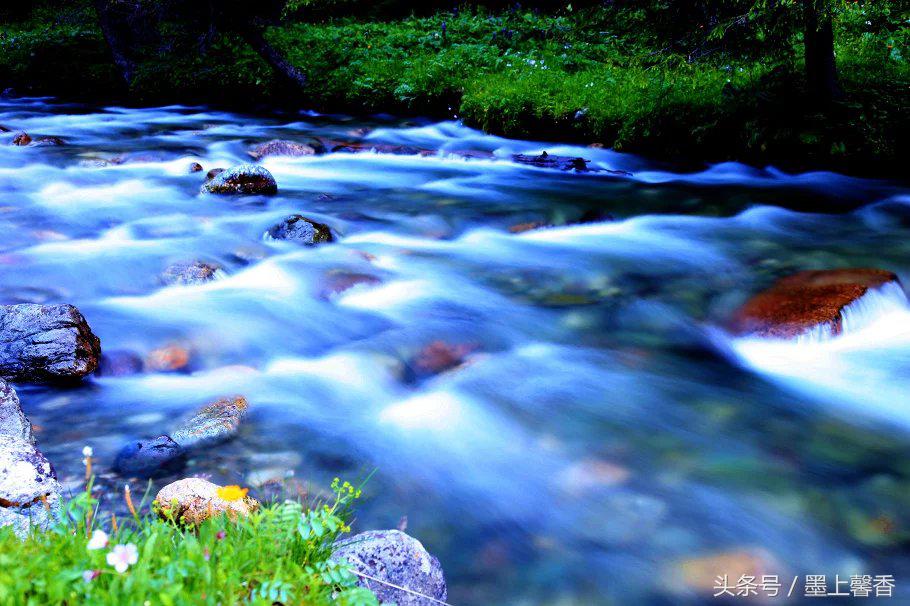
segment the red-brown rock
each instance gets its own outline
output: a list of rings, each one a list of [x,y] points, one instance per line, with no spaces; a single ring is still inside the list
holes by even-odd
[[[899,284],[897,276],[892,272],[876,269],[838,269],[834,270],[803,271],[781,279],[768,289],[756,295],[736,312],[732,325],[733,332],[739,335],[752,335],[775,338],[793,338],[817,326],[827,325],[833,334],[839,334],[842,329],[842,310],[871,290],[891,282]]]
[[[16,134],[12,141],[12,144],[18,146],[27,146],[32,142],[32,138],[25,132],[21,132]]]

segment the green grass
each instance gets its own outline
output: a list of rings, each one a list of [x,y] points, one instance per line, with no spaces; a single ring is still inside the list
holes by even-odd
[[[291,104],[327,111],[392,112],[462,119],[469,125],[502,135],[600,144],[666,158],[730,159],[852,170],[892,170],[902,165],[901,154],[910,126],[906,110],[910,97],[910,27],[891,2],[839,3],[835,18],[838,65],[846,99],[821,112],[804,96],[799,35],[776,44],[791,51],[770,53],[758,39],[715,48],[693,40],[668,48],[644,11],[599,9],[544,15],[517,10],[491,14],[479,9],[386,21],[365,21],[346,17],[317,23],[289,22],[270,30],[269,37],[309,78],[307,90],[290,98]],[[207,56],[181,51],[143,63],[130,96],[139,102],[277,100],[280,92],[268,68],[238,37],[222,35]],[[62,88],[72,70],[43,69],[33,51],[50,46],[66,47],[69,59],[87,66],[89,79],[108,83],[109,75],[87,48],[101,41],[91,20],[73,18],[74,24],[50,25],[42,18],[0,30],[0,75],[41,88]]]
[[[356,586],[356,578],[347,567],[329,560],[333,541],[348,530],[352,501],[360,494],[349,485],[335,485],[335,499],[310,510],[293,501],[265,506],[247,518],[232,520],[223,515],[191,529],[149,513],[116,523],[109,520],[103,526],[86,521],[100,517],[93,513],[98,504],[86,491],[65,506],[65,522],[49,532],[34,532],[25,540],[18,539],[8,527],[0,529],[0,604],[45,606],[49,604],[212,605],[247,604],[267,606],[277,603],[308,605],[373,606],[379,603],[370,591]],[[106,555],[117,545],[135,545],[139,554],[136,563],[121,574],[106,562]],[[100,549],[88,550],[89,536],[101,529],[109,534],[109,545]]]

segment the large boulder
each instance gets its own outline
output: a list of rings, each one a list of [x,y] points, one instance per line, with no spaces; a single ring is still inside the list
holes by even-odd
[[[204,183],[202,187],[203,192],[215,194],[273,195],[278,191],[277,184],[271,173],[262,166],[251,164],[242,164],[227,169],[217,174],[210,180]]]
[[[21,408],[18,396],[11,386],[0,378],[0,434],[29,442],[33,442],[31,425]]]
[[[32,304],[0,305],[0,377],[17,382],[53,382],[77,380],[93,372],[97,366],[101,352],[99,341],[78,309],[69,304],[46,305]]]
[[[12,526],[17,535],[24,537],[32,526],[45,530],[52,526],[57,519],[62,491],[53,468],[46,458],[30,441],[7,435],[0,435],[0,526]]]
[[[164,474],[180,469],[184,461],[185,450],[176,442],[167,435],[162,435],[149,439],[135,440],[125,445],[117,454],[114,465],[114,470],[124,476],[146,478]]]
[[[816,328],[826,327],[833,336],[842,333],[842,311],[872,290],[891,284],[899,287],[899,280],[893,272],[877,269],[838,269],[836,270],[802,271],[779,280],[768,289],[754,296],[735,313],[731,328],[734,334],[786,339],[794,338]]]
[[[295,157],[316,155],[317,151],[313,146],[292,141],[276,139],[257,145],[248,151],[247,154],[257,161],[266,156],[280,156]]]
[[[229,439],[237,433],[240,424],[248,409],[248,402],[242,395],[222,398],[203,407],[191,417],[182,423],[180,427],[171,434],[174,441],[182,447],[187,448],[203,445],[208,445]]]
[[[227,493],[236,493],[236,489],[225,491],[225,488],[200,478],[186,478],[167,485],[160,490],[155,499],[155,505],[160,516],[165,519],[173,520],[190,525],[198,524],[207,519],[226,514],[233,519],[237,517],[245,517],[259,508],[259,503],[251,497]]]
[[[437,559],[428,552],[419,541],[399,530],[385,530],[360,533],[337,543],[334,548],[332,556],[334,560],[345,560],[357,572],[409,590],[405,591],[360,576],[359,583],[374,593],[381,603],[394,603],[400,606],[432,606],[435,602],[422,596],[428,596],[434,600],[443,601],[447,600],[447,590],[442,569]]]
[[[313,246],[321,243],[330,242],[334,239],[330,228],[326,225],[311,220],[299,215],[291,215],[267,231],[270,238],[293,241],[308,246]]]

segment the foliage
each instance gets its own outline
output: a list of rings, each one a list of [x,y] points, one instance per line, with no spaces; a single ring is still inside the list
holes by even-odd
[[[88,489],[65,505],[65,523],[48,532],[34,532],[23,542],[8,528],[0,529],[0,603],[5,605],[88,604],[146,604],[155,605],[240,604],[271,605],[277,603],[313,605],[371,606],[379,603],[370,591],[356,586],[356,578],[347,567],[330,560],[332,543],[343,533],[348,532],[352,503],[359,495],[358,489],[334,482],[334,499],[310,510],[293,501],[265,507],[245,518],[232,521],[226,515],[204,522],[197,528],[189,528],[146,514],[127,521],[111,519],[103,526],[95,521],[97,503]],[[122,574],[112,567],[118,556],[125,557]],[[126,565],[131,544],[135,546],[135,563]]]

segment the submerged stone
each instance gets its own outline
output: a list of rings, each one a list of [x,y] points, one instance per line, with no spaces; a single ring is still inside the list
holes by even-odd
[[[98,376],[109,377],[127,376],[142,373],[144,366],[144,362],[141,356],[134,352],[126,350],[115,350],[102,353],[96,373]]]
[[[167,435],[162,435],[151,439],[139,440],[132,441],[120,450],[115,460],[114,469],[119,473],[125,476],[150,477],[179,469],[183,462],[184,449]]]
[[[18,146],[28,146],[32,142],[32,138],[28,134],[24,132],[18,132],[14,137],[11,144]]]
[[[514,161],[520,164],[530,165],[542,168],[546,168],[567,171],[572,170],[580,172],[586,172],[589,170],[588,165],[589,160],[579,157],[571,157],[551,155],[545,151],[538,155],[514,154],[512,157]]]
[[[334,241],[331,230],[327,225],[316,222],[299,215],[291,215],[267,231],[268,235],[274,239],[289,240],[308,246]]]
[[[444,602],[447,598],[447,589],[442,569],[438,560],[428,552],[418,540],[398,530],[382,530],[361,533],[339,542],[334,547],[332,558],[336,560],[345,560],[357,572],[379,579],[385,583],[359,577],[358,583],[373,592],[381,603],[394,603],[400,606],[425,606],[432,602],[414,593]],[[406,588],[415,594],[404,591],[390,585]]]
[[[99,341],[78,309],[71,305],[63,304],[53,305],[20,304],[0,306],[0,377],[10,380],[25,382],[55,382],[77,380],[91,373],[96,369],[101,352]]]
[[[168,267],[162,275],[160,280],[166,285],[196,285],[205,283],[214,280],[224,274],[223,270],[220,266],[200,261],[176,263]]]
[[[317,151],[313,146],[292,141],[275,139],[258,145],[254,147],[247,152],[253,159],[257,161],[266,156],[280,156],[295,157],[316,155]]]
[[[262,166],[250,164],[242,164],[225,170],[217,174],[210,180],[203,184],[202,188],[203,192],[226,195],[240,194],[245,195],[275,195],[278,190],[276,181],[270,172]]]
[[[184,370],[189,366],[192,357],[189,348],[176,344],[171,344],[151,351],[146,357],[145,362],[145,369],[151,372],[170,372]]]
[[[735,334],[787,339],[794,338],[815,328],[826,326],[834,336],[842,332],[842,311],[872,290],[888,284],[900,285],[895,273],[878,269],[838,269],[834,270],[803,271],[779,280],[768,289],[754,296],[735,313],[731,328]]]

